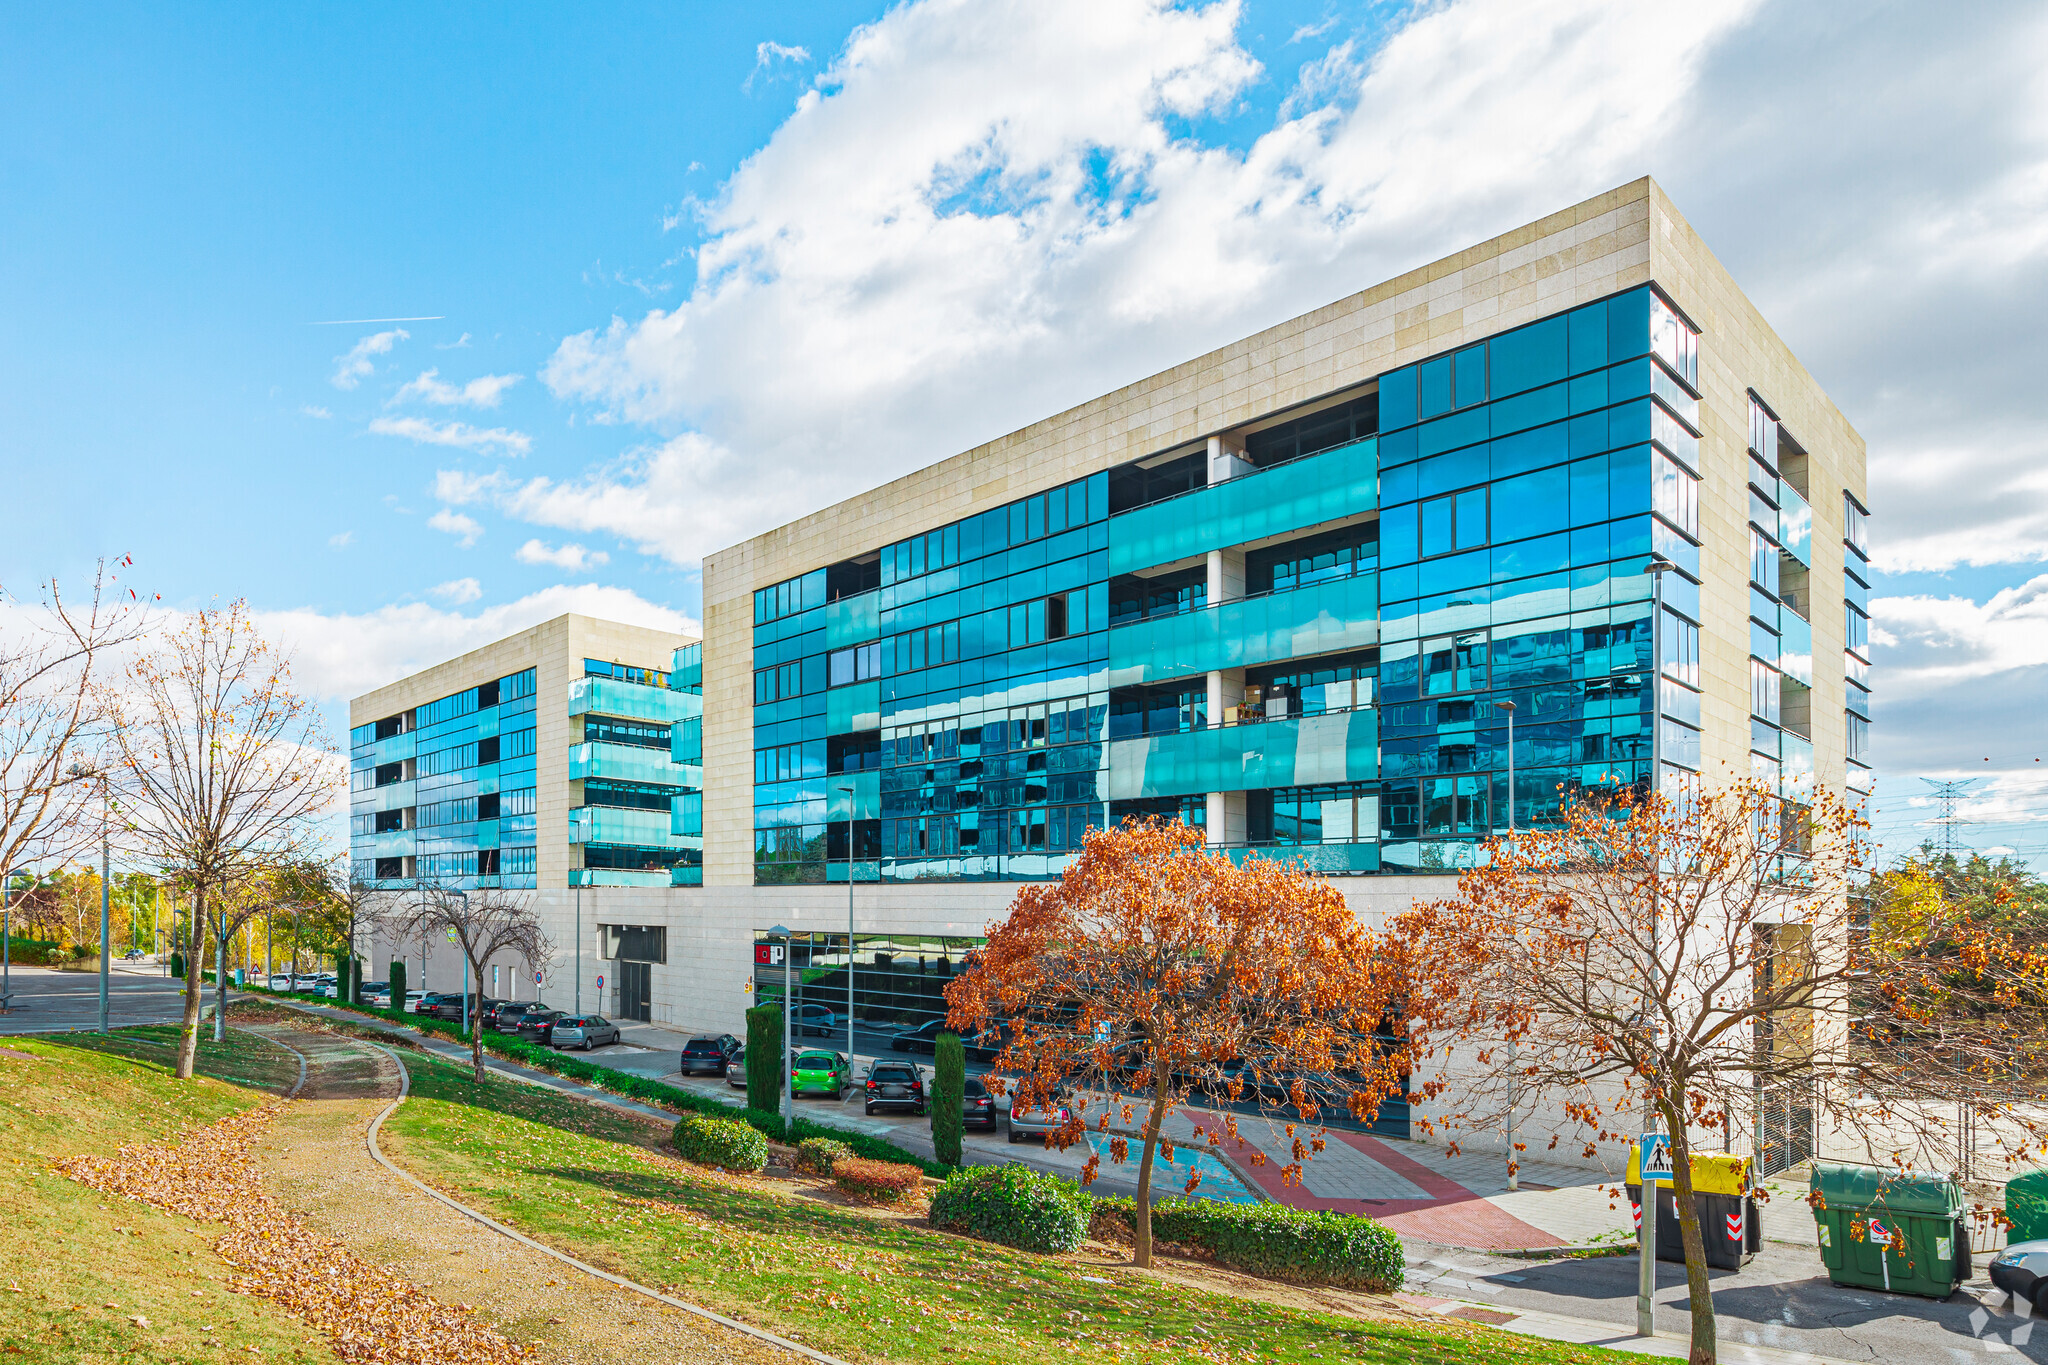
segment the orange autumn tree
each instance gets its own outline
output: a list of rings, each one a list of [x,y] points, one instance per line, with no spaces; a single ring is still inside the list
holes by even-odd
[[[2048,961],[2015,942],[2005,928],[1924,897],[1907,913],[1873,914],[1859,897],[1865,845],[1861,815],[1823,788],[1808,805],[1784,800],[1770,787],[1745,780],[1683,800],[1588,797],[1568,805],[1555,825],[1487,842],[1482,865],[1460,875],[1456,893],[1395,918],[1386,931],[1413,972],[1405,1005],[1419,1096],[1432,1103],[1431,1128],[1452,1137],[1500,1132],[1510,1112],[1556,1115],[1551,1147],[1573,1134],[1587,1158],[1654,1128],[1671,1135],[1675,1200],[1686,1263],[1694,1365],[1715,1360],[1714,1312],[1689,1163],[1690,1152],[1767,1144],[1758,1097],[1795,1094],[1833,1155],[1852,1145],[1869,1162],[1898,1170],[1948,1170],[1955,1159],[1957,1105],[1970,1105],[2013,1160],[2048,1138],[2041,1105],[2048,1095]]]
[[[1290,1180],[1324,1142],[1312,1128],[1326,1103],[1341,1103],[1363,1121],[1402,1087],[1403,1059],[1378,1033],[1388,1014],[1396,975],[1333,887],[1290,866],[1257,858],[1241,866],[1204,848],[1202,831],[1178,823],[1128,821],[1120,828],[1089,831],[1083,851],[1057,882],[1024,888],[966,972],[947,987],[950,1026],[969,1036],[1000,1028],[1005,1041],[994,1064],[1021,1102],[1068,1112],[1047,1142],[1062,1150],[1094,1131],[1106,1135],[1113,1160],[1124,1161],[1133,1124],[1142,1140],[1135,1225],[1137,1266],[1151,1264],[1151,1187],[1156,1156],[1173,1150],[1161,1131],[1167,1115],[1198,1091],[1234,1100],[1286,1092],[1303,1122],[1287,1124],[1293,1158],[1283,1173]],[[1234,1118],[1221,1131],[1195,1130],[1213,1147],[1236,1134]],[[1337,1096],[1324,1081],[1312,1088],[1302,1078],[1342,1077]],[[1092,1181],[1100,1156],[1089,1157],[1082,1182]]]

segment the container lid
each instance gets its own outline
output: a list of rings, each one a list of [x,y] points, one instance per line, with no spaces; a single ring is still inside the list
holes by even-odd
[[[1896,1213],[1917,1213],[1952,1217],[1961,1211],[1963,1201],[1961,1189],[1949,1175],[1906,1173],[1875,1166],[1816,1161],[1809,1188],[1821,1195],[1827,1208],[1883,1209]]]
[[[1743,1195],[1749,1188],[1749,1157],[1717,1153],[1692,1153],[1689,1158],[1694,1194]],[[1625,1184],[1640,1185],[1640,1145],[1631,1145]]]

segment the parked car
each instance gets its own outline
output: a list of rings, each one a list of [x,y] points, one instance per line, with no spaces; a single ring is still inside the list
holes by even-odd
[[[726,1076],[729,1086],[743,1090],[747,1088],[747,1082],[744,1044],[733,1052],[726,1064]]]
[[[1006,1025],[994,1025],[976,1034],[963,1037],[963,1049],[967,1059],[985,1062],[993,1061],[1009,1043],[1009,1031]]]
[[[692,1037],[681,1051],[679,1070],[684,1076],[702,1074],[716,1077],[725,1075],[730,1059],[744,1047],[740,1040],[731,1034]]]
[[[313,977],[300,979],[307,984],[296,988],[300,990],[309,990],[318,997],[327,998],[334,998],[337,990],[337,977],[331,974],[320,974]]]
[[[994,1098],[983,1080],[977,1076],[964,1077],[962,1097],[962,1123],[968,1127],[984,1127],[992,1131],[1000,1125]]]
[[[947,1030],[945,1020],[941,1018],[929,1021],[915,1029],[898,1035],[892,1041],[891,1046],[894,1051],[920,1053],[930,1055],[935,1053],[937,1035]]]
[[[818,1050],[799,1052],[793,1064],[791,1074],[791,1094],[799,1097],[810,1092],[827,1094],[836,1102],[842,1099],[851,1079],[851,1069],[845,1054]]]
[[[388,1008],[390,1001],[390,985],[388,981],[365,982],[361,989],[361,1001],[366,1006],[374,1008]]]
[[[864,1089],[865,1113],[871,1116],[881,1107],[908,1107],[918,1116],[925,1115],[927,1102],[923,1070],[911,1064],[888,1061],[878,1061],[870,1065],[866,1075]]]
[[[1016,1094],[1013,1083],[1007,1121],[1009,1142],[1019,1142],[1026,1136],[1046,1137],[1071,1116],[1064,1091],[1056,1094],[1050,1106],[1026,1106]]]
[[[407,990],[403,1011],[417,1013],[421,1010],[426,992],[418,990]]]
[[[2036,1312],[2048,1310],[2048,1240],[2029,1240],[2011,1244],[1991,1261],[1988,1274],[1993,1285],[2020,1300],[2033,1304]]]
[[[803,1004],[795,1007],[792,1013],[792,1026],[796,1036],[830,1036],[845,1029],[845,1016],[825,1006],[816,1004]]]
[[[464,996],[459,992],[430,992],[425,995],[419,1012],[440,1019],[459,1022],[464,1018]]]
[[[143,952],[138,948],[132,948],[123,955],[122,961],[140,961],[144,956]]]
[[[273,973],[267,979],[267,988],[273,991],[293,991],[296,987],[297,978],[293,975],[288,973]]]
[[[546,1008],[537,1002],[503,1002],[495,1009],[486,1013],[485,1024],[502,1034],[516,1034],[522,1016],[526,1013]]]
[[[553,1029],[556,1023],[567,1016],[561,1010],[529,1010],[521,1013],[518,1022],[517,1035],[521,1040],[545,1046],[550,1043]]]
[[[622,1039],[619,1027],[597,1015],[563,1016],[555,1022],[548,1041],[556,1049],[578,1048],[589,1051],[598,1045],[619,1043]]]

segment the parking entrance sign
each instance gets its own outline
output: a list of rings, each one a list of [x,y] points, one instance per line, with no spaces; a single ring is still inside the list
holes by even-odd
[[[1673,1177],[1671,1147],[1668,1135],[1651,1133],[1642,1135],[1640,1142],[1640,1154],[1639,1171],[1642,1183],[1646,1185],[1656,1181],[1670,1181]]]

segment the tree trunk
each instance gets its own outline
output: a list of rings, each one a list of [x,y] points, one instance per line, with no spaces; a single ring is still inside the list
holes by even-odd
[[[480,1011],[476,1007],[476,1001],[474,996],[464,1005],[470,1027],[474,1081],[481,1086],[485,1078]],[[471,968],[476,980],[480,982],[482,978],[481,968],[472,961]],[[475,993],[480,996],[480,989]]]
[[[1674,1197],[1684,1253],[1691,1323],[1689,1365],[1715,1365],[1717,1358],[1717,1332],[1706,1255],[1690,1170],[1690,1145],[1682,1115],[1666,1107],[1664,1116],[1671,1139]],[[1654,1224],[1651,1243],[1654,1249]]]
[[[215,984],[216,1006],[214,1033],[214,1041],[218,1043],[224,1040],[225,1023],[224,1019],[227,1000],[227,952],[228,944],[224,914],[216,925],[216,951]]]
[[[185,997],[175,1075],[179,1079],[191,1079],[195,1072],[201,993],[203,948],[206,923],[203,892],[195,891],[193,908],[188,917],[186,935],[187,957],[185,979]]]
[[[1165,1114],[1168,1088],[1168,1074],[1156,1060],[1154,1104],[1145,1129],[1133,1224],[1134,1230],[1134,1266],[1148,1268],[1152,1265],[1151,1208],[1151,1181],[1158,1141]]]

